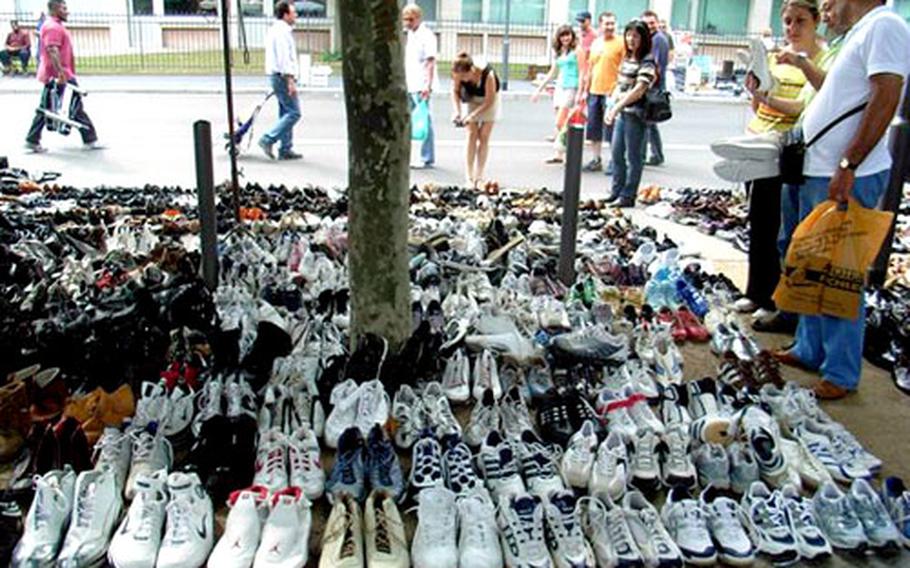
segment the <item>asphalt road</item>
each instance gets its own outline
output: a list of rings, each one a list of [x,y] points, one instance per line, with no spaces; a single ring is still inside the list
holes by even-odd
[[[85,107],[95,123],[105,150],[85,153],[76,135],[64,138],[54,133],[46,133],[44,144],[50,151],[41,155],[26,154],[23,142],[37,102],[36,93],[0,91],[0,155],[7,155],[13,165],[32,171],[63,171],[61,182],[78,186],[139,184],[146,183],[192,185],[195,181],[192,139],[192,122],[202,119],[212,122],[215,141],[215,170],[218,181],[229,177],[229,161],[221,146],[221,134],[226,131],[226,113],[223,95],[165,93],[153,94],[100,92],[89,95]],[[339,94],[331,93],[305,93],[302,98],[304,118],[295,130],[295,147],[305,158],[293,163],[268,161],[254,144],[239,160],[244,179],[265,183],[345,187],[347,182],[347,159],[344,103]],[[748,116],[748,108],[740,104],[676,101],[673,119],[662,127],[667,162],[664,166],[646,169],[643,182],[677,186],[724,186],[710,171],[714,160],[707,146],[715,138],[742,133]],[[549,100],[532,103],[526,99],[503,101],[503,118],[494,131],[487,176],[505,186],[562,188],[563,168],[542,163],[553,151],[544,138],[551,133],[553,115]],[[453,127],[449,121],[451,110],[449,101],[441,97],[433,100],[433,110],[437,142],[437,168],[427,171],[412,171],[411,180],[416,183],[462,184],[464,177],[462,164],[464,132]],[[600,174],[583,175],[583,195],[588,196],[602,195],[609,190],[609,179]],[[235,97],[238,115],[246,117],[262,97],[246,93]],[[268,103],[256,123],[255,136],[261,134],[276,117],[275,102]]]

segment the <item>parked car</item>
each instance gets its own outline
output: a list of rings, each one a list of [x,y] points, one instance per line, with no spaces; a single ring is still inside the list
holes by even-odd
[[[294,0],[295,9],[299,17],[326,17],[326,4],[325,0],[321,1],[307,0]]]
[[[256,16],[263,15],[263,0],[246,0],[241,3],[241,9],[244,16]],[[197,12],[207,14],[216,13],[221,0],[199,0],[197,6]],[[233,7],[235,0],[232,0],[228,3]]]

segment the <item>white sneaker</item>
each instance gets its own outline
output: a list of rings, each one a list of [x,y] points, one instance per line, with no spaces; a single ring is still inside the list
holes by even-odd
[[[165,519],[165,511],[168,500],[166,489],[167,472],[162,469],[150,475],[141,474],[137,479],[135,497],[118,529],[113,536],[107,554],[109,562],[117,568],[154,568],[161,539],[161,534]]]
[[[630,453],[629,476],[629,484],[645,491],[656,489],[660,483],[660,472],[657,451],[659,440],[651,430],[640,430],[632,440],[632,449]]]
[[[173,452],[170,442],[161,434],[152,434],[144,430],[133,434],[131,464],[129,476],[127,480],[124,494],[127,500],[131,500],[134,495],[134,484],[140,474],[150,475],[161,469],[170,470],[173,462]]]
[[[197,568],[204,565],[212,549],[214,541],[214,514],[212,502],[195,473],[174,472],[168,476],[167,485],[170,501],[167,506],[167,516],[164,535],[158,554],[156,568]]]
[[[611,431],[598,448],[595,460],[591,471],[591,475],[588,487],[591,496],[615,502],[621,498],[626,489],[628,456],[625,444],[619,432]]]
[[[710,565],[715,563],[717,559],[717,552],[714,546],[705,513],[697,501],[690,496],[686,488],[678,486],[671,489],[663,506],[661,516],[665,527],[676,543],[685,562],[694,565]]]
[[[683,379],[683,359],[681,353],[669,334],[665,332],[660,332],[655,335],[653,343],[654,349],[655,368],[657,379],[664,385],[681,383]]]
[[[302,489],[306,497],[312,502],[323,495],[325,486],[325,472],[321,464],[319,444],[315,432],[307,426],[303,426],[287,439],[288,484],[292,487],[298,487]]]
[[[819,525],[810,500],[805,499],[800,495],[796,486],[788,484],[781,491],[781,503],[786,512],[791,531],[795,537],[800,558],[804,560],[821,560],[832,555],[832,547]]]
[[[753,312],[758,308],[757,304],[747,297],[744,296],[737,300],[733,304],[733,309],[738,312],[743,313],[749,313]]]
[[[538,497],[524,493],[516,495],[504,496],[500,499],[497,521],[500,531],[501,544],[506,566],[543,568],[552,566],[552,559],[544,537],[544,515],[543,504]]]
[[[389,397],[382,383],[378,380],[372,380],[361,384],[357,410],[357,417],[355,423],[362,433],[368,433],[375,424],[383,426],[388,420],[391,404]]]
[[[80,473],[76,481],[73,509],[69,526],[57,562],[58,568],[79,568],[85,566],[92,566],[102,561],[107,551],[111,536],[122,509],[122,498],[118,490],[113,472],[92,470]]]
[[[566,487],[559,470],[559,465],[554,451],[543,443],[531,429],[522,431],[518,445],[520,455],[521,471],[527,487],[528,492],[544,499],[551,493],[564,490]]]
[[[594,552],[598,566],[604,567],[625,566],[631,567],[644,565],[641,554],[637,546],[621,507],[609,501],[604,501],[594,497],[586,497],[579,500],[583,503],[582,525]]]
[[[626,493],[623,499],[623,509],[632,535],[646,565],[651,566],[679,566],[682,562],[681,552],[668,533],[661,521],[657,511],[645,497],[637,489]]]
[[[227,516],[224,532],[216,544],[207,562],[208,568],[248,568],[252,565],[259,542],[265,518],[268,499],[268,489],[254,486],[247,489],[236,491],[231,494],[228,501],[230,510]]]
[[[363,527],[362,516],[359,505],[353,498],[345,494],[336,499],[326,524],[322,539],[319,568],[358,568],[363,566]]]
[[[309,550],[308,545],[311,527],[311,505],[299,489],[289,488],[272,496],[271,510],[262,531],[262,537],[255,556],[254,568],[300,568],[307,564]]]
[[[473,376],[473,381],[472,394],[475,400],[479,401],[483,399],[483,394],[486,389],[492,389],[494,400],[499,400],[503,394],[501,385],[498,374],[498,370],[495,358],[490,350],[484,349],[476,358]]]
[[[393,400],[392,413],[393,421],[396,426],[394,436],[395,443],[401,449],[410,449],[419,436],[424,426],[422,418],[421,400],[409,385],[402,385],[395,395]]]
[[[442,487],[423,489],[420,495],[418,509],[418,525],[414,534],[411,549],[411,557],[413,568],[458,568],[458,550],[456,542],[457,526],[457,512],[454,492]]]
[[[742,135],[726,138],[713,142],[710,146],[713,153],[718,156],[730,160],[776,162],[780,155],[782,140],[781,134],[777,132],[766,132],[768,133]]]
[[[470,380],[470,365],[469,360],[464,351],[460,349],[447,361],[442,380],[442,385],[450,402],[455,403],[462,403],[467,401],[471,397]]]
[[[326,419],[324,430],[324,441],[329,448],[337,449],[338,440],[344,431],[356,425],[358,413],[360,390],[356,383],[350,378],[334,386],[331,394],[332,410]]]
[[[821,462],[807,450],[804,444],[797,440],[791,440],[781,437],[780,440],[782,452],[790,470],[795,472],[800,482],[799,486],[804,486],[813,491],[825,483],[833,480],[831,475]]]
[[[662,435],[665,431],[664,424],[656,417],[648,404],[647,400],[644,395],[634,392],[631,387],[627,387],[624,391],[629,415],[635,423],[638,430],[643,430],[648,429],[658,435]]]
[[[128,434],[121,432],[118,428],[107,427],[94,447],[93,461],[97,470],[111,470],[114,474],[118,489],[118,493],[122,494],[126,483],[126,479],[129,472],[131,460],[132,440]]]
[[[744,159],[740,160],[728,159],[724,159],[714,164],[713,169],[714,173],[722,180],[734,183],[742,183],[754,180],[775,177],[780,174],[780,170],[779,163],[775,160],[758,160]],[[755,310],[743,309],[738,311],[745,313]]]
[[[53,470],[41,476],[36,476],[34,480],[35,493],[30,507],[23,524],[23,534],[13,551],[12,566],[16,568],[35,566],[53,566],[59,548],[63,539],[64,531],[73,507],[74,491],[77,476],[68,464],[61,470]]]
[[[500,499],[504,496],[521,494],[525,492],[525,486],[520,473],[519,458],[508,441],[503,440],[499,432],[493,431],[487,437],[481,447],[480,452],[481,472],[488,488],[492,494],[494,499]]]
[[[590,421],[585,421],[582,426],[571,438],[561,461],[561,471],[564,479],[572,487],[582,489],[588,486],[595,457],[598,440],[594,423]]]
[[[393,498],[385,492],[373,490],[367,499],[364,517],[364,536],[366,552],[366,565],[371,568],[409,568],[410,562],[404,525],[398,509]]]
[[[481,445],[486,437],[491,431],[500,429],[500,410],[497,406],[491,389],[487,389],[484,393],[481,399],[477,401],[472,409],[469,420],[464,432],[464,440],[468,445],[476,448]]]
[[[503,564],[503,558],[501,546],[499,542],[499,531],[496,525],[496,513],[492,503],[485,497],[479,494],[475,494],[463,498],[458,501],[458,506],[460,523],[459,550],[459,568],[500,568]]]
[[[769,68],[767,48],[760,38],[753,38],[750,43],[751,62],[748,68],[747,72],[753,74],[755,78],[759,83],[758,90],[768,92],[774,89],[776,82]]]
[[[779,492],[771,492],[763,482],[756,480],[742,498],[741,505],[746,521],[745,525],[752,541],[756,546],[758,551],[768,556],[772,562],[781,564],[792,563],[799,559],[799,553],[795,537],[791,530],[787,517],[786,511],[782,505]]]
[[[703,487],[710,485],[718,489],[725,490],[731,489],[730,464],[727,452],[721,444],[701,444],[693,453],[699,480],[699,484]]]
[[[663,436],[663,440],[666,450],[662,457],[661,464],[661,479],[666,487],[683,486],[689,488],[695,487],[697,480],[697,471],[690,455],[690,440],[687,429],[681,425],[677,424],[668,428]]]
[[[620,435],[625,442],[629,442],[635,438],[639,432],[636,422],[633,420],[628,408],[623,405],[622,401],[605,406],[605,414],[607,421],[607,426],[608,432],[615,432]]]
[[[432,381],[425,386],[422,395],[423,406],[429,415],[429,423],[433,426],[437,438],[441,439],[448,435],[456,435],[461,436],[462,431],[460,423],[455,417],[448,400],[440,383],[436,381]]]
[[[154,422],[160,430],[164,425],[170,413],[170,402],[163,382],[158,383],[146,381],[141,384],[140,397],[136,404],[136,410],[130,427],[134,430],[142,430]]]
[[[568,490],[551,494],[544,504],[545,517],[547,526],[552,536],[550,543],[551,553],[557,568],[595,568],[595,560],[593,551],[585,539],[581,525],[580,511],[574,495],[571,491]]]
[[[709,486],[703,490],[699,499],[701,508],[705,515],[710,532],[716,545],[718,559],[728,565],[739,566],[750,565],[755,561],[755,549],[741,522],[742,514],[739,504],[727,497],[721,495],[716,488]]]
[[[193,392],[180,386],[176,386],[171,393],[169,397],[169,412],[162,429],[164,435],[168,437],[174,436],[182,432],[191,425],[194,417],[196,396]]]
[[[276,428],[267,432],[259,441],[254,469],[253,485],[266,487],[271,494],[288,487],[288,469],[287,465],[288,439]]]

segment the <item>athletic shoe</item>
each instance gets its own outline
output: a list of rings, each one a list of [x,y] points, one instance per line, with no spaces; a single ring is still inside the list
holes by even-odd
[[[659,407],[661,420],[666,427],[677,424],[689,428],[692,421],[686,406],[688,395],[686,388],[682,385],[669,385],[661,389]]]
[[[550,551],[557,567],[562,568],[582,568],[587,567],[594,568],[595,564],[594,554],[584,536],[580,521],[580,511],[574,495],[570,490],[552,493],[544,503],[544,508],[547,527],[551,536],[550,543]]]
[[[813,490],[813,491],[825,483],[833,480],[831,475],[822,463],[813,455],[808,450],[800,440],[791,440],[781,437],[779,440],[781,444],[781,449],[792,475],[793,471],[800,481],[800,485]]]
[[[781,135],[775,131],[761,134],[748,134],[726,138],[716,141],[710,145],[712,152],[718,156],[730,160],[741,160],[774,162],[779,158],[781,150]],[[755,311],[754,310],[737,310],[740,311]]]
[[[347,379],[333,387],[330,397],[333,407],[326,420],[324,430],[324,441],[329,448],[337,448],[340,438],[345,431],[357,424],[359,408],[359,403],[361,390],[353,380]]]
[[[657,511],[640,491],[633,490],[626,493],[623,499],[623,509],[632,535],[646,565],[664,568],[671,568],[682,567],[683,563],[682,556],[678,546],[672,539],[663,524]]]
[[[537,418],[542,438],[547,442],[564,447],[577,429],[572,426],[568,401],[554,390],[541,400],[538,409]]]
[[[288,442],[286,437],[278,428],[274,428],[261,437],[258,446],[255,464],[254,485],[266,487],[271,494],[288,487]]]
[[[444,476],[442,459],[442,450],[439,442],[432,436],[427,433],[413,445],[409,483],[410,489],[417,496],[422,490],[435,487],[440,487],[444,485]]]
[[[716,382],[712,379],[707,378],[687,383],[688,410],[691,417],[690,432],[692,438],[706,443],[717,443],[725,445],[731,441],[735,433],[732,422],[729,418],[721,414],[716,397]]]
[[[659,440],[655,434],[649,430],[640,430],[632,440],[629,464],[629,484],[643,491],[648,492],[657,489],[660,483],[660,472],[657,451]]]
[[[255,555],[254,566],[258,568],[274,568],[301,567],[306,565],[309,551],[308,546],[311,527],[311,505],[298,488],[289,488],[273,495],[271,502],[271,509],[263,529],[260,543]]]
[[[134,493],[134,484],[140,474],[150,475],[161,469],[170,470],[173,462],[173,453],[170,442],[161,434],[154,434],[146,430],[143,430],[133,434],[130,472],[126,482],[126,486],[124,494],[127,500],[132,500]]]
[[[447,435],[454,435],[461,436],[462,431],[460,423],[455,417],[451,409],[449,402],[444,393],[441,385],[438,381],[434,381],[427,384],[422,394],[423,408],[429,413],[429,425],[433,425],[437,438],[441,439]]]
[[[800,557],[805,560],[821,560],[831,555],[832,551],[831,546],[818,524],[811,502],[800,495],[797,487],[791,484],[786,484],[781,491],[781,504],[786,511],[791,531],[795,537]]]
[[[414,568],[458,568],[458,548],[456,543],[457,527],[457,514],[455,494],[443,487],[435,487],[422,490],[418,503],[418,523],[411,546],[411,561]]]
[[[335,500],[322,536],[319,568],[358,568],[363,566],[364,545],[363,540],[363,522],[359,505],[350,495],[344,494]]]
[[[696,500],[692,498],[685,487],[675,486],[669,491],[661,513],[663,523],[668,533],[676,543],[685,562],[694,565],[707,565],[714,564],[717,559],[717,552],[714,546],[708,526],[708,522],[704,511]]]
[[[73,508],[76,475],[68,464],[61,470],[53,470],[34,478],[34,497],[23,524],[23,534],[13,550],[12,563],[13,568],[24,568],[36,566],[53,566],[59,548],[62,542],[68,521]]]
[[[658,435],[662,435],[665,430],[663,423],[652,412],[644,395],[632,392],[631,387],[627,387],[622,394],[626,397],[625,401],[627,405],[629,415],[635,423],[638,430],[643,430],[648,429]]]
[[[572,436],[561,461],[561,472],[565,481],[572,487],[582,489],[588,486],[598,441],[593,422],[586,421],[581,428]]]
[[[506,566],[537,568],[548,568],[554,565],[544,537],[544,513],[542,501],[538,497],[524,493],[505,495],[500,498],[497,521],[500,531],[500,538]]]
[[[355,425],[359,428],[360,432],[366,434],[376,425],[383,426],[388,420],[391,404],[389,397],[382,383],[378,380],[372,380],[361,384],[359,388],[359,396],[357,405]],[[441,386],[437,383],[431,383],[436,385],[441,392]],[[440,392],[440,396],[445,400],[445,395]],[[449,405],[446,400],[446,407]]]
[[[702,444],[693,452],[699,483],[703,487],[712,486],[721,490],[727,490],[731,488],[731,468],[726,449],[718,444]],[[749,483],[756,480],[752,479]]]
[[[337,498],[345,494],[349,495],[359,502],[365,498],[365,472],[363,452],[364,443],[360,430],[353,426],[343,433],[338,442],[338,449],[335,461],[325,488],[332,498]]]
[[[753,160],[748,159],[742,160],[724,159],[714,164],[713,169],[714,173],[722,180],[734,183],[742,183],[754,180],[768,178],[772,178],[780,175],[780,168],[777,161]]]
[[[409,568],[410,564],[404,525],[393,497],[381,490],[374,490],[367,498],[364,515],[364,537],[366,552],[366,565],[371,568]]]
[[[842,424],[835,422],[829,418],[818,417],[814,420],[807,421],[805,426],[828,437],[835,455],[845,470],[850,471],[854,478],[869,478],[882,468],[882,461],[867,451],[858,441]]]
[[[612,430],[598,448],[592,469],[588,487],[589,495],[608,501],[616,502],[622,497],[625,491],[628,474],[628,457],[626,447],[621,435]]]
[[[392,404],[392,417],[395,425],[394,436],[396,445],[402,449],[410,449],[419,436],[421,431],[424,427],[421,409],[422,404],[420,399],[409,385],[402,385],[396,393]]]
[[[175,437],[186,431],[193,421],[195,410],[195,404],[196,398],[195,394],[192,390],[177,385],[171,392],[169,398],[169,412],[167,418],[161,428],[164,435],[170,438]]]
[[[250,568],[253,563],[266,517],[269,494],[267,488],[254,486],[249,488],[233,492],[228,499],[229,511],[223,533],[214,548],[207,562],[208,568]]]
[[[504,497],[511,495],[525,494],[525,487],[519,472],[519,461],[511,445],[501,437],[497,431],[493,431],[488,435],[480,449],[481,472],[485,479],[487,487],[495,499],[500,500]]]
[[[553,451],[540,440],[532,430],[528,429],[522,432],[518,446],[521,471],[527,486],[528,492],[537,496],[544,500],[551,493],[563,490],[565,486]]]
[[[774,564],[781,564],[792,563],[799,559],[799,552],[797,543],[778,492],[771,492],[763,482],[755,481],[743,497],[740,503],[747,521],[745,525],[759,552],[768,556]]]
[[[444,464],[446,485],[458,498],[477,493],[489,496],[483,482],[476,474],[472,465],[472,455],[469,448],[464,443],[452,438],[447,441],[449,446],[445,451],[443,460]]]
[[[401,466],[396,452],[383,427],[375,424],[369,433],[365,449],[364,463],[368,479],[373,490],[384,490],[396,499],[400,498],[404,492],[404,481]]]
[[[455,403],[462,403],[467,401],[471,397],[470,380],[470,362],[463,350],[459,349],[448,360],[442,378],[442,386],[450,402]]]
[[[910,548],[910,491],[907,490],[901,478],[895,477],[888,477],[883,481],[880,492],[880,496],[884,504],[897,528],[900,533],[902,542],[905,547]]]
[[[828,472],[834,480],[844,483],[848,483],[854,479],[870,475],[869,471],[866,467],[841,459],[848,456],[838,456],[829,438],[824,432],[819,430],[815,421],[808,419],[795,427],[793,431],[794,436],[805,446],[808,451]]]
[[[108,561],[117,568],[154,568],[161,539],[161,535],[165,520],[168,497],[166,490],[167,472],[162,469],[150,475],[141,474],[136,481],[136,493],[126,515],[111,540],[107,555]]]
[[[681,383],[683,379],[683,359],[681,354],[669,334],[665,333],[659,333],[655,335],[653,343],[655,360],[654,367],[658,380],[664,385]]]
[[[500,411],[496,404],[492,390],[488,389],[483,394],[482,398],[476,402],[472,409],[468,423],[464,431],[464,441],[469,445],[473,447],[479,447],[489,432],[500,428]]]
[[[819,525],[833,547],[839,549],[857,553],[862,553],[868,548],[868,542],[863,525],[853,507],[852,500],[846,495],[833,483],[827,483],[818,490],[812,500],[815,515]]]
[[[788,470],[787,463],[780,446],[780,441],[777,424],[771,416],[758,406],[752,405],[745,409],[741,418],[742,429],[749,445],[753,451],[757,461],[762,478],[766,481],[773,484],[779,484],[786,475]]]
[[[755,558],[755,549],[748,535],[741,522],[742,514],[739,504],[727,497],[721,495],[717,488],[709,485],[703,490],[699,499],[701,508],[705,515],[712,539],[715,544],[719,560],[727,565],[740,566],[751,564]]]
[[[130,427],[135,431],[142,430],[152,425],[155,431],[162,428],[170,413],[169,398],[163,381],[158,383],[146,381],[141,384],[140,397],[136,403],[136,410]]]
[[[749,489],[753,483],[760,480],[760,471],[753,452],[750,447],[740,442],[735,442],[728,447],[729,470],[730,486],[734,493],[741,495],[745,494]]]
[[[621,335],[612,335],[603,325],[595,325],[576,331],[562,334],[554,337],[550,345],[559,355],[583,361],[598,362],[623,362],[628,358],[629,352],[628,337]]]
[[[519,438],[524,430],[534,430],[529,411],[522,394],[522,388],[518,385],[514,385],[506,391],[499,403],[499,410],[501,427],[506,436],[515,439]],[[570,424],[581,423],[577,418],[578,414],[577,409],[578,401],[568,394],[564,399],[568,406]]]
[[[582,505],[581,519],[583,528],[593,550],[598,566],[605,567],[639,568],[645,565],[621,507],[610,501],[604,501],[595,497],[583,497],[579,501]]]
[[[690,439],[687,430],[681,425],[676,425],[667,429],[663,436],[665,450],[662,454],[661,463],[661,481],[668,487],[681,486],[694,489],[697,481],[697,472],[690,456]]]
[[[490,389],[493,395],[494,400],[498,400],[503,394],[495,358],[491,351],[485,349],[476,357],[475,366],[473,372],[473,382],[472,393],[475,400],[479,401],[483,399],[485,389]]]
[[[204,565],[212,549],[214,540],[214,512],[211,500],[203,488],[197,474],[176,472],[168,475],[167,486],[170,500],[166,507],[167,513],[164,536],[158,554],[156,568],[197,568]]]
[[[848,495],[852,506],[863,527],[869,546],[881,554],[889,555],[898,554],[901,544],[901,537],[884,504],[868,482],[862,479],[853,480]]]
[[[76,568],[84,566],[92,566],[103,561],[109,545],[111,536],[121,513],[122,502],[113,471],[91,471],[81,472],[76,481],[73,508],[69,527],[56,563],[61,568]]]
[[[129,472],[131,461],[132,440],[129,435],[116,428],[107,427],[94,447],[93,461],[97,470],[108,470],[113,471],[119,494],[123,494],[127,476]]]
[[[500,568],[503,564],[503,558],[501,546],[499,542],[499,531],[496,525],[496,511],[488,497],[478,494],[474,494],[459,499],[457,503],[459,515],[460,532],[458,545],[459,559],[459,568]]]
[[[610,403],[605,406],[605,415],[607,422],[607,427],[608,433],[615,432],[620,435],[625,442],[629,442],[637,436],[639,432],[638,426],[631,415],[629,409],[626,405],[624,400],[619,400]],[[602,400],[603,390],[598,400]]]
[[[310,501],[314,501],[323,495],[326,481],[320,458],[320,450],[316,434],[308,425],[304,424],[296,430],[294,434],[287,438],[288,486],[299,487]]]

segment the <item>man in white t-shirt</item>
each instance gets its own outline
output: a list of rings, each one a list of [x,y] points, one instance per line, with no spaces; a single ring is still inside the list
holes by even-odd
[[[422,20],[422,10],[417,4],[408,4],[403,8],[402,17],[407,34],[407,42],[405,54],[405,67],[410,106],[412,110],[421,99],[429,103],[432,91],[438,88],[438,79],[436,71],[436,61],[438,49],[436,36]],[[421,146],[421,162],[423,168],[432,168],[435,160],[434,136],[431,118],[428,125],[428,134]]]
[[[809,142],[834,122],[865,104],[863,108],[840,122],[819,138],[807,150],[804,171],[806,181],[799,193],[799,215],[802,220],[819,204],[828,199],[844,202],[851,197],[867,208],[877,207],[888,186],[892,162],[885,133],[898,108],[910,68],[910,26],[880,0],[830,0],[831,18],[842,29],[851,28],[843,41],[843,45],[820,90],[807,108],[803,120],[803,136]],[[776,354],[782,362],[817,370],[822,377],[813,389],[819,398],[840,398],[857,389],[860,380],[864,329],[864,309],[857,319],[849,320],[825,316],[801,316],[793,348]]]
[[[275,18],[272,26],[267,33],[265,43],[265,71],[279,106],[279,117],[273,128],[261,136],[258,143],[263,152],[271,159],[276,158],[273,148],[274,144],[279,143],[278,160],[300,160],[301,155],[293,151],[293,127],[301,118],[300,106],[297,89],[297,49],[293,34],[293,28],[297,17],[294,3],[287,0],[276,1],[274,12]]]

